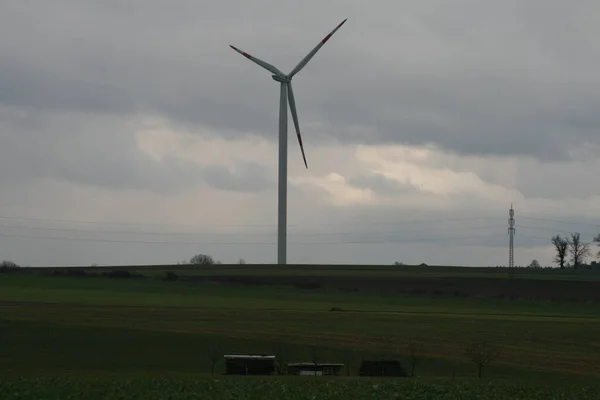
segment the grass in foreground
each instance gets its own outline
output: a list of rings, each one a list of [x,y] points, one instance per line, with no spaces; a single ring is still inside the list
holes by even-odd
[[[101,399],[105,400],[128,399],[233,399],[237,400],[250,399],[286,399],[295,400],[338,399],[384,400],[389,399],[400,400],[432,399],[441,400],[466,400],[470,399],[489,400],[521,399],[530,400],[562,400],[566,399],[593,400],[600,398],[600,386],[589,386],[573,388],[540,388],[473,382],[423,383],[405,380],[366,380],[333,378],[329,379],[305,377],[293,379],[270,379],[247,377],[234,379],[228,377],[215,379],[180,380],[160,379],[76,379],[54,378],[7,380],[0,380],[0,398],[5,400],[62,399]]]

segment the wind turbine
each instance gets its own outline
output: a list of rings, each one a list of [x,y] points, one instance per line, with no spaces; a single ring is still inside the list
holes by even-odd
[[[286,264],[287,198],[287,122],[288,118],[287,113],[287,103],[289,102],[294,124],[304,163],[307,169],[307,164],[302,142],[293,92],[291,82],[293,76],[299,72],[331,37],[348,19],[345,19],[334,29],[305,57],[300,62],[290,73],[286,75],[274,66],[259,59],[231,45],[229,46],[234,50],[272,73],[272,78],[280,84],[279,127],[279,148],[278,193],[278,264],[282,265]]]

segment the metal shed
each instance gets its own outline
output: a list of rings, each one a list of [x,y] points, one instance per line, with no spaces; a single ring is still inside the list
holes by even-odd
[[[345,365],[341,363],[323,363],[301,362],[296,363],[291,363],[287,364],[287,368],[288,374],[293,375],[318,376],[339,376],[342,368]]]
[[[275,355],[224,355],[225,361],[225,374],[240,375],[271,375],[275,370]]]

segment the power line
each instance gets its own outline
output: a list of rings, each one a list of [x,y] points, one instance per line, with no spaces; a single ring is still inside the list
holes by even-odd
[[[1,220],[17,220],[41,222],[61,223],[72,224],[99,225],[145,226],[182,227],[199,227],[199,224],[184,224],[141,222],[107,221],[88,221],[44,218],[16,216],[0,216]],[[475,220],[487,220],[498,218],[494,216],[470,216],[468,217],[437,217],[426,219],[395,220],[377,221],[353,221],[353,223],[360,225],[385,225],[410,224],[428,222],[445,222]],[[257,228],[276,227],[277,223],[269,224],[237,224],[215,223],[209,226],[244,228]],[[321,223],[319,224],[314,224],[314,226],[331,226],[331,223]],[[288,226],[299,226],[294,224]]]
[[[546,237],[541,237],[529,235],[520,234],[519,236],[522,237],[531,238],[535,239],[544,240],[550,242],[550,239]]]
[[[238,224],[224,223],[202,224],[195,224],[147,222],[106,221],[78,220],[60,219],[36,217],[14,216],[5,216],[0,216],[0,220],[8,220],[66,224],[99,225],[134,226],[177,227],[193,227],[197,228],[202,227],[237,228],[275,228],[277,224]],[[376,221],[354,220],[351,222],[357,225],[392,225],[396,226],[399,224],[418,224],[427,222],[438,223],[498,219],[498,216],[467,216],[465,217],[448,217],[414,218],[405,220],[399,219],[389,219],[385,221]],[[521,219],[573,225],[579,225],[600,228],[600,224],[596,224],[552,219],[539,217],[531,217],[520,215]],[[333,223],[321,223],[319,224],[312,224],[312,226],[331,226]],[[297,227],[300,225],[290,223],[290,227]],[[540,227],[534,229],[544,229]]]
[[[153,231],[125,230],[89,229],[69,228],[64,228],[33,226],[14,225],[0,224],[0,228],[33,230],[44,231],[69,232],[100,234],[146,235],[157,236],[200,236],[204,235],[217,236],[233,236],[246,235],[272,237],[277,236],[276,232],[267,233],[263,232],[258,233],[254,232],[179,232],[167,231],[163,232]],[[502,227],[499,223],[492,225],[469,226],[461,225],[460,227],[450,226],[435,226],[427,228],[413,229],[405,229],[401,231],[363,231],[359,232],[355,231],[319,232],[290,232],[291,235],[298,236],[314,236],[353,235],[360,234],[362,235],[384,233],[389,235],[401,233],[416,233],[450,229],[454,230],[462,228],[469,229],[490,229]],[[558,230],[552,227],[538,227],[526,225],[517,225],[522,229],[527,229],[558,232],[567,232],[567,230]],[[579,232],[585,235],[596,235],[595,233],[585,232]]]
[[[569,230],[552,228],[553,227],[536,227],[525,225],[518,225],[519,228],[526,229],[541,230],[545,231],[562,232],[570,232]],[[596,233],[582,232],[578,232],[584,235],[588,235],[592,236],[597,235]]]
[[[30,221],[43,222],[62,223],[73,224],[96,225],[110,225],[133,226],[152,226],[175,227],[197,227],[197,224],[182,224],[164,223],[144,222],[106,221],[90,221],[58,219],[30,217],[14,216],[0,216],[0,219],[7,220],[17,220]],[[273,227],[277,224],[218,224],[218,226],[225,227]]]
[[[296,244],[317,245],[354,244],[419,243],[424,243],[436,241],[452,241],[458,239],[469,239],[469,237],[451,236],[440,236],[440,232],[449,229],[456,231],[457,227],[452,226],[436,226],[427,228],[413,229],[404,229],[400,231],[362,232],[358,231],[322,232],[308,232],[292,233],[291,236],[301,237],[328,236],[361,236],[382,234],[388,236],[383,239],[373,240],[347,239],[334,242],[330,241],[314,243],[308,242],[292,242]],[[167,232],[124,230],[108,230],[69,228],[61,228],[42,226],[28,226],[0,224],[0,227],[11,229],[21,229],[39,231],[96,234],[102,234],[168,236],[217,236],[221,237],[244,236],[250,235],[264,237],[274,237],[277,233],[222,232],[218,233],[202,232]],[[241,241],[226,242],[212,241],[151,240],[102,238],[89,238],[62,236],[49,236],[20,234],[0,233],[4,237],[40,239],[116,243],[165,244],[214,245],[249,246],[253,245],[262,246],[270,246],[273,244],[254,241],[249,242]],[[419,238],[393,239],[396,235],[419,234],[417,233],[439,235]],[[479,226],[464,226],[458,227],[470,230],[477,229],[494,229],[501,226],[488,224]],[[48,219],[42,219],[22,217],[8,217],[0,216],[0,219],[17,219],[50,221]],[[483,218],[449,218],[446,220],[474,220]],[[527,235],[522,236],[545,241],[550,239]],[[533,229],[552,229],[541,227],[525,227]],[[478,235],[471,238],[479,238],[486,237],[486,235]],[[51,220],[55,221],[66,221],[64,220]]]
[[[520,218],[529,220],[533,220],[551,222],[564,224],[577,225],[587,226],[594,227],[599,227],[600,229],[600,224],[595,224],[580,222],[567,221],[536,217],[531,217],[521,216]]]
[[[92,229],[65,228],[45,227],[0,224],[0,228],[33,230],[44,231],[69,232],[100,234],[146,235],[161,236],[199,236],[203,235],[218,236],[233,236],[246,235],[272,237],[278,234],[275,232],[268,233],[228,232],[167,232],[145,231],[104,230]],[[346,235],[363,235],[383,233],[389,235],[401,233],[415,233],[449,229],[456,230],[457,228],[453,226],[435,226],[427,229],[405,229],[401,231],[391,231],[369,232],[361,231],[315,232],[290,232],[290,235],[297,236],[330,236],[337,235],[341,236]],[[499,225],[464,226],[463,224],[462,228],[475,229],[486,229],[499,228]]]
[[[136,240],[111,239],[93,238],[69,237],[46,236],[32,235],[20,235],[0,233],[1,237],[33,239],[50,240],[76,241],[89,242],[123,243],[140,244],[160,244],[183,245],[209,245],[232,246],[272,246],[276,245],[275,243],[255,242],[215,242],[205,241],[201,242],[195,241],[158,241]],[[451,236],[429,237],[414,238],[401,240],[399,239],[394,240],[390,239],[369,241],[363,240],[323,241],[311,242],[291,241],[290,244],[301,245],[332,245],[355,244],[386,244],[431,243],[441,241],[450,242],[457,239],[466,240],[499,237],[499,233],[492,233],[494,234],[470,236]],[[549,239],[526,235],[526,237],[544,240]]]

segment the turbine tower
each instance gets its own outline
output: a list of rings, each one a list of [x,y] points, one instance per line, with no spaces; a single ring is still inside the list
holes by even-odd
[[[509,210],[509,217],[508,221],[509,225],[508,229],[509,239],[509,270],[512,275],[514,264],[514,243],[515,227],[514,210],[511,202],[511,207]]]
[[[280,84],[279,125],[278,201],[278,252],[277,259],[279,265],[286,265],[287,196],[287,123],[288,119],[287,110],[287,103],[289,102],[291,112],[295,128],[305,167],[308,168],[302,142],[293,92],[291,82],[293,76],[299,72],[331,37],[348,19],[345,19],[333,30],[305,57],[300,62],[290,73],[286,75],[274,66],[259,59],[231,45],[229,46],[234,50],[272,73],[272,78]]]

